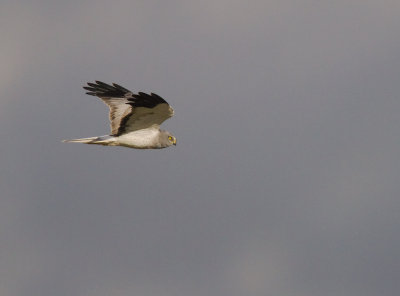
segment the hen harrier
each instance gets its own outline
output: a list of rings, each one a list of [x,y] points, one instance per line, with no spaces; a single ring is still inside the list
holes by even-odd
[[[99,97],[110,109],[109,116],[111,127],[111,135],[104,136],[66,140],[62,142],[72,142],[110,146],[122,146],[139,149],[156,149],[165,148],[176,144],[176,139],[172,134],[167,131],[160,129],[160,125],[174,114],[172,107],[161,97],[153,93],[149,95],[142,92],[135,94],[119,85],[114,83],[111,85],[98,81],[95,83],[88,83],[88,86],[82,87],[90,92],[86,94]]]

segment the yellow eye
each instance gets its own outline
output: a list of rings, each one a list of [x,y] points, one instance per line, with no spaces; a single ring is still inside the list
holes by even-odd
[[[168,137],[169,141],[173,142],[173,137],[170,136]]]

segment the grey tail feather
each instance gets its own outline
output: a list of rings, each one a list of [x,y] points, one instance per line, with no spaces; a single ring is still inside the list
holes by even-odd
[[[64,140],[62,142],[73,143],[77,143],[94,144],[105,145],[109,145],[110,141],[108,141],[114,137],[110,136],[106,135],[106,136],[95,137],[83,138],[76,139]]]

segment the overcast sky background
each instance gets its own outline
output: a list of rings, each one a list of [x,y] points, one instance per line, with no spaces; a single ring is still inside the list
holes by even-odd
[[[0,7],[0,294],[10,296],[205,296],[283,295],[288,296],[379,296],[398,295],[400,288],[400,4],[398,0],[281,1],[275,0],[137,1],[25,1],[3,0]],[[175,109],[175,116],[164,124],[178,139],[178,146],[161,150],[143,151],[124,148],[61,143],[61,139],[104,135],[108,133],[107,108],[99,99],[85,95],[81,85],[94,80],[118,83],[133,91],[155,92],[165,98]]]

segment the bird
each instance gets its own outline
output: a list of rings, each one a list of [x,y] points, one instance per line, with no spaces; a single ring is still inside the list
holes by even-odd
[[[95,83],[88,82],[83,88],[88,91],[86,94],[99,97],[109,108],[109,118],[111,131],[110,135],[106,135],[97,137],[82,138],[67,140],[63,140],[63,142],[81,143],[109,146],[120,146],[138,149],[157,149],[166,148],[177,144],[176,137],[167,131],[160,129],[160,125],[166,120],[174,115],[174,110],[163,98],[154,93],[147,94],[142,92],[135,94],[129,90],[115,83],[111,85],[96,80]]]

